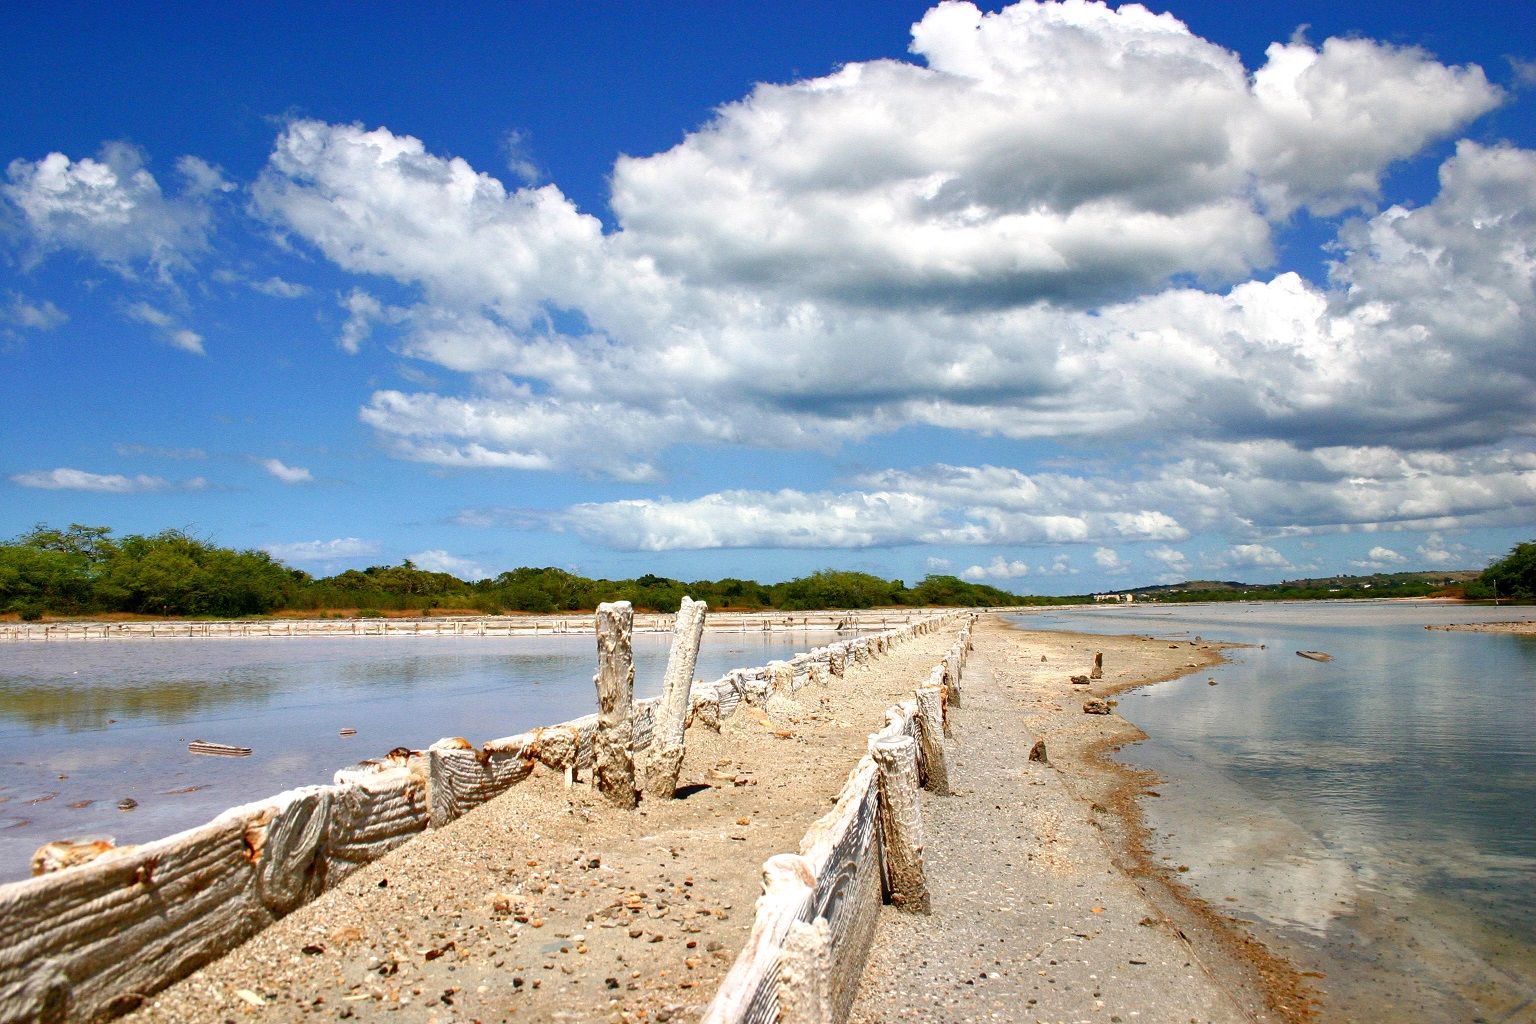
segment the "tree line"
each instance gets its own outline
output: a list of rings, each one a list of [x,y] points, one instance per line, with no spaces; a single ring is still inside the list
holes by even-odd
[[[768,584],[742,579],[682,581],[649,574],[628,580],[591,579],[557,568],[519,568],[487,580],[465,581],[450,574],[419,569],[408,560],[396,566],[377,566],[318,578],[282,563],[265,551],[225,549],[182,529],[114,537],[111,528],[72,524],[65,530],[43,525],[0,545],[0,610],[33,622],[43,616],[118,613],[202,617],[240,617],[285,611],[375,613],[448,609],[494,614],[513,612],[541,613],[592,610],[602,601],[627,600],[643,611],[676,612],[684,595],[708,602],[712,608],[808,610],[897,606],[1001,606],[1066,603],[1084,599],[1025,597],[946,575],[930,575],[914,586],[864,573],[828,569],[782,583]]]
[[[1517,544],[1508,555],[1492,564],[1466,586],[1466,598],[1471,599],[1510,599],[1526,601],[1536,600],[1536,541]]]

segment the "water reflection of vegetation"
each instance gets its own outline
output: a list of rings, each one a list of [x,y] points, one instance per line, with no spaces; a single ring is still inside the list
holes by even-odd
[[[122,723],[148,719],[160,724],[170,724],[195,718],[216,708],[264,703],[279,689],[268,680],[247,677],[214,682],[185,680],[126,686],[94,684],[86,686],[52,683],[0,684],[0,721],[22,722],[35,732],[62,729],[72,732],[105,728],[111,719]]]

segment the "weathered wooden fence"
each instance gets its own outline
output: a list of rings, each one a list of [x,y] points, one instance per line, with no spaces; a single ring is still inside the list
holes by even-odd
[[[851,773],[832,810],[808,829],[797,854],[777,854],[763,864],[764,887],[750,936],[703,1017],[704,1024],[842,1024],[851,1009],[868,957],[880,905],[885,899],[908,911],[927,912],[928,902],[922,857],[923,831],[916,790],[919,783],[938,793],[948,792],[942,740],[944,705],[960,695],[960,678],[971,643],[969,618],[950,651],[912,698],[888,709],[886,726],[870,737],[870,751]],[[936,686],[941,700],[925,700]]]
[[[222,955],[370,862],[430,827],[440,827],[529,777],[539,763],[570,776],[591,768],[598,717],[594,715],[473,746],[462,738],[442,739],[423,752],[399,748],[388,755],[339,770],[329,786],[307,786],[228,810],[206,824],[151,843],[107,850],[92,860],[0,888],[0,1024],[52,1024],[102,1020],[130,1011],[151,995]],[[820,838],[805,855],[818,898],[792,918],[832,923],[831,946],[855,986],[872,929],[879,888],[867,862],[879,843],[871,830],[878,817],[862,762],[831,819],[811,829]],[[866,663],[905,639],[935,631],[964,612],[922,617],[885,631],[820,647],[784,662],[735,671],[691,691],[691,719],[716,726],[744,703],[765,703],[775,695],[845,671],[848,662]],[[644,765],[655,742],[658,699],[635,702],[631,713],[634,759]],[[784,939],[761,916],[752,942],[778,950]],[[886,732],[909,734],[910,711],[901,711]],[[845,986],[834,990],[836,1006],[852,1002]],[[754,973],[753,999],[763,981]]]

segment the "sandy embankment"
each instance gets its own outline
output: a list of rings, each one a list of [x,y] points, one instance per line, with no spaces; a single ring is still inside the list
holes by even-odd
[[[384,858],[225,958],[157,997],[130,1020],[164,1022],[337,1019],[403,1021],[685,1021],[704,1007],[749,932],[764,858],[796,849],[807,826],[825,812],[890,703],[905,698],[954,641],[950,629],[907,644],[822,691],[802,690],[800,722],[772,722],[746,708],[718,735],[691,728],[684,779],[709,784],[682,798],[624,813],[605,805],[584,784],[567,793],[557,777],[541,777]],[[1083,715],[1082,700],[1194,671],[1220,660],[1220,645],[1018,630],[992,617],[981,622],[949,753],[955,797],[923,796],[935,914],[916,918],[885,908],[855,1021],[1059,1020],[1236,1022],[1299,1016],[1272,1007],[1306,1008],[1294,973],[1157,870],[1143,839],[1135,798],[1150,782],[1109,763],[1103,754],[1142,735],[1117,715]],[[1105,679],[1088,688],[1069,685],[1068,676],[1087,672],[1095,650],[1105,653]],[[1051,766],[1026,761],[1034,736],[1047,740]],[[717,774],[749,777],[756,785],[737,785]]]
[[[853,1019],[858,1024],[904,1021],[1015,1021],[1231,1022],[1304,1018],[1308,1007],[1293,970],[1245,937],[1152,864],[1135,800],[1153,781],[1110,762],[1104,754],[1143,735],[1118,715],[1085,715],[1081,708],[1090,695],[1107,699],[1129,688],[1198,671],[1220,661],[1223,644],[1019,630],[991,617],[979,623],[951,751],[953,798],[925,797],[929,871],[936,910],[932,918],[913,918],[886,907]],[[1104,654],[1105,678],[1088,686],[1071,685],[1070,676],[1088,673],[1096,651]],[[1036,737],[1045,740],[1051,765],[1029,763],[1026,757]]]
[[[292,1021],[322,1019],[393,1022],[546,1020],[595,1021],[689,1019],[708,1002],[750,930],[765,858],[796,849],[809,824],[826,812],[892,703],[908,697],[953,644],[956,628],[902,642],[882,659],[795,695],[805,712],[772,722],[757,708],[742,707],[716,735],[702,726],[689,729],[682,782],[696,784],[684,799],[642,802],[639,811],[616,810],[584,784],[567,791],[560,776],[543,773],[440,830],[430,831],[369,866],[222,959],[155,997],[128,1020],[142,1022]]]

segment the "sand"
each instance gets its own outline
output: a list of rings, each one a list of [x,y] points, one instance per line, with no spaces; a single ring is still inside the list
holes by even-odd
[[[128,1021],[151,1022],[350,1020],[357,1021],[659,1021],[692,1019],[706,1004],[750,931],[764,859],[797,848],[808,824],[828,811],[890,704],[908,697],[954,642],[955,628],[900,643],[888,655],[821,688],[806,687],[795,695],[804,712],[776,720],[745,706],[716,734],[701,726],[688,729],[681,798],[643,801],[638,811],[618,811],[584,784],[567,791],[560,776],[545,773],[377,861],[225,957],[154,997]]]
[[[233,953],[154,998],[129,1020],[167,1022],[340,1019],[362,1021],[689,1021],[701,1012],[749,933],[764,858],[796,849],[807,826],[828,809],[890,703],[906,698],[954,641],[950,629],[899,646],[887,657],[821,689],[801,690],[796,722],[744,708],[719,734],[690,728],[681,796],[624,813],[605,804],[584,784],[567,791],[558,776],[541,776],[375,863]],[[980,622],[950,752],[954,797],[923,796],[934,915],[919,918],[886,907],[853,1019],[859,1022],[998,1020],[1188,1021],[1305,1020],[1308,997],[1296,974],[1151,863],[1135,799],[1152,782],[1107,761],[1103,754],[1141,735],[1118,715],[1084,715],[1083,701],[1205,668],[1219,660],[1222,645],[1018,630],[993,616]],[[1105,678],[1085,688],[1067,680],[1089,670],[1095,650],[1105,654]],[[1043,737],[1051,764],[1029,763],[1029,745]]]
[[[1425,627],[1452,631],[1467,631],[1497,633],[1506,633],[1520,635],[1536,635],[1536,621],[1525,620],[1521,621],[1490,622],[1451,624],[1443,626]]]
[[[1112,795],[1134,778],[1102,760],[1098,752],[1141,735],[1118,715],[1086,715],[1081,708],[1092,697],[1108,700],[1131,686],[1197,671],[1219,660],[1220,645],[1016,630],[993,618],[978,625],[966,680],[964,709],[955,716],[951,776],[957,796],[924,798],[929,874],[935,911],[921,918],[886,907],[852,1020],[858,1024],[905,1021],[1195,1021],[1222,1024],[1279,1019],[1248,956],[1220,929],[1193,930],[1173,879],[1158,887],[1127,849],[1125,823],[1116,824]],[[1088,686],[1070,684],[1070,676],[1088,674],[1096,651],[1104,654],[1105,678]],[[1034,740],[1044,739],[1050,765],[1027,761]]]

